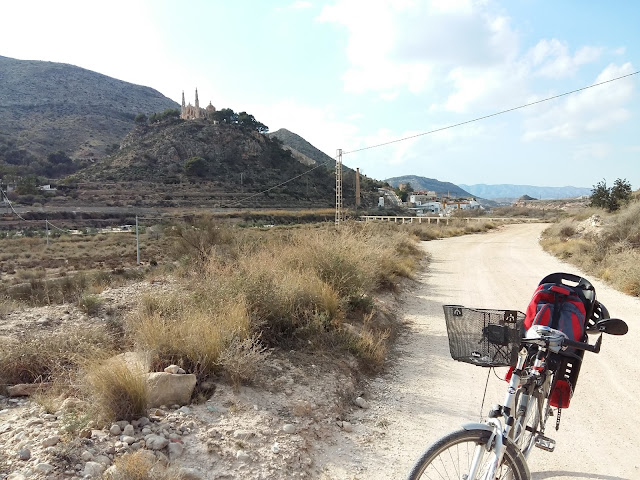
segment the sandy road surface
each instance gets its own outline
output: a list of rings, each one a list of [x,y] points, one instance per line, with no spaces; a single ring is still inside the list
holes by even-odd
[[[479,420],[483,393],[489,370],[454,361],[450,358],[442,309],[442,304],[460,304],[472,307],[525,309],[538,282],[547,274],[558,271],[581,273],[575,268],[544,253],[537,243],[544,224],[506,226],[500,231],[424,243],[422,247],[432,255],[431,265],[420,279],[420,285],[405,295],[404,316],[410,323],[410,333],[401,339],[397,359],[387,375],[373,382],[367,393],[371,403],[371,409],[357,411],[351,419],[355,425],[354,431],[322,449],[321,462],[325,464],[325,478],[382,480],[403,478],[421,451],[433,441],[464,423]],[[631,331],[624,337],[605,336],[600,355],[586,354],[570,409],[563,410],[560,431],[554,431],[555,418],[548,422],[547,434],[558,442],[555,452],[550,453],[535,449],[529,461],[533,479],[575,479],[640,480],[640,300],[622,294],[597,281],[593,281],[599,299],[608,307],[611,314],[627,320]],[[491,375],[483,412],[491,404],[502,400],[506,384]]]

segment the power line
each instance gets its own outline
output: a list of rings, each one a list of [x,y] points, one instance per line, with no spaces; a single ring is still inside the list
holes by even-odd
[[[596,87],[628,77],[638,74],[639,72],[637,71],[632,73],[608,80],[567,92],[547,98],[508,109],[498,112],[455,124],[414,135],[386,142],[345,152],[342,153],[345,155],[361,151],[380,147],[395,143],[442,131],[482,120],[531,106],[552,100],[581,91]]]

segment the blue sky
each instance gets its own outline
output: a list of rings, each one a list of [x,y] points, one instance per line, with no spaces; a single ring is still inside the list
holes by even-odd
[[[23,59],[46,60],[73,64],[130,82],[149,86],[180,102],[182,90],[191,102],[197,86],[201,103],[247,111],[274,130],[287,127],[333,157],[338,147],[347,152],[448,126],[597,83],[640,70],[640,2],[633,0],[605,2],[586,1],[494,0],[338,0],[322,2],[307,0],[112,1],[106,2],[12,0],[1,4],[5,20],[0,31],[0,55]],[[611,184],[617,178],[627,178],[635,189],[640,188],[640,74],[628,78],[486,120],[378,148],[344,155],[344,163],[378,179],[402,175],[418,175],[456,183],[501,183],[589,187],[604,178]]]

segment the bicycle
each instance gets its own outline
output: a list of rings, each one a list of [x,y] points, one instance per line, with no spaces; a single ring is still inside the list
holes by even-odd
[[[561,273],[547,276],[542,281],[572,282],[585,289],[588,315],[586,333],[601,333],[594,344],[569,339],[562,331],[541,325],[534,325],[524,332],[524,313],[512,310],[473,309],[457,305],[445,305],[444,309],[451,356],[456,360],[484,367],[511,367],[507,376],[508,386],[503,402],[491,408],[484,423],[470,423],[438,440],[421,455],[409,473],[407,480],[447,479],[472,480],[528,480],[530,476],[527,459],[534,446],[551,452],[555,447],[555,442],[545,435],[546,421],[553,414],[552,404],[557,405],[556,430],[559,426],[561,410],[568,406],[585,350],[599,354],[603,333],[625,335],[629,329],[623,320],[611,318],[605,306],[596,300],[594,287],[587,280],[574,275]]]

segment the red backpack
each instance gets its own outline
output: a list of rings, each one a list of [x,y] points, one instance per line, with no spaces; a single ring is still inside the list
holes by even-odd
[[[544,325],[561,331],[573,340],[582,341],[585,335],[586,315],[585,303],[579,294],[577,289],[567,285],[552,283],[542,283],[536,290],[527,308],[523,327],[528,330],[533,325]]]

